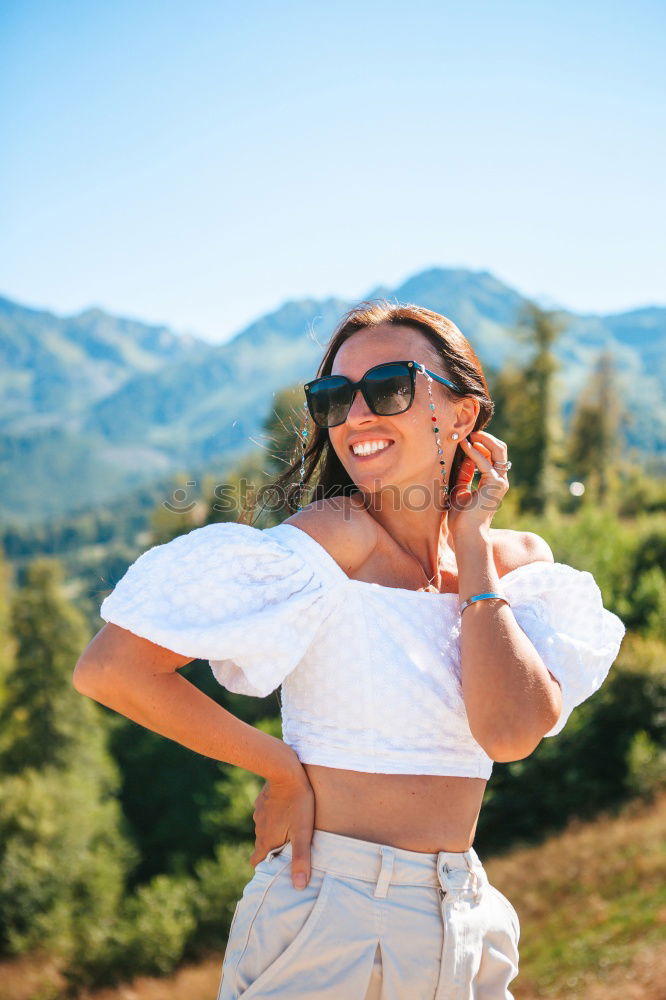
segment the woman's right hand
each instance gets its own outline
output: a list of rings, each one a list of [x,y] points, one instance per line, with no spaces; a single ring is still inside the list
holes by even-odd
[[[283,779],[270,779],[266,781],[255,802],[253,817],[255,824],[255,849],[250,858],[251,865],[255,866],[268,855],[269,850],[291,841],[292,853],[291,872],[293,885],[297,888],[302,888],[308,883],[310,876],[310,847],[313,834],[315,817],[315,796],[305,771],[301,768],[299,773]],[[298,884],[299,877],[303,878],[302,886]]]

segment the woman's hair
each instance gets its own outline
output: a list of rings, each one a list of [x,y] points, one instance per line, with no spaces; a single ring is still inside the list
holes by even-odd
[[[480,408],[473,430],[483,429],[492,418],[494,407],[480,361],[467,339],[451,320],[435,312],[413,304],[395,303],[383,300],[365,300],[352,307],[342,318],[333,333],[317,372],[317,377],[331,374],[335,357],[342,344],[360,330],[371,329],[386,325],[410,327],[420,332],[429,342],[434,370],[453,381],[462,391],[458,394],[441,385],[441,390],[453,399],[463,395],[474,396],[479,400]],[[300,473],[302,451],[301,438],[302,429],[298,428],[297,454],[287,469],[262,490],[277,491],[284,499],[290,513],[295,512],[299,504],[318,499],[349,495],[360,491],[348,474],[331,445],[327,428],[321,428],[308,418],[308,443],[304,455],[303,497],[301,502]],[[449,478],[449,489],[453,490],[465,454],[457,447]]]

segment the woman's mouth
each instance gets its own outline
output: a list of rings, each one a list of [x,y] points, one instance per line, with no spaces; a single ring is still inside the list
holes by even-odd
[[[394,442],[389,439],[370,439],[370,440],[350,445],[349,449],[353,457],[358,460],[366,461],[386,451]]]

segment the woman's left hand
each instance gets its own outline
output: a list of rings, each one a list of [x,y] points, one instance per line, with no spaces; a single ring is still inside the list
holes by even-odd
[[[488,532],[492,519],[509,487],[507,472],[501,472],[493,468],[493,462],[507,462],[507,444],[486,431],[473,431],[459,443],[467,456],[461,465],[457,482],[450,495],[451,505],[448,511],[448,527],[454,537],[469,531],[484,534]],[[481,475],[476,491],[471,492],[470,486],[474,473],[478,467]]]

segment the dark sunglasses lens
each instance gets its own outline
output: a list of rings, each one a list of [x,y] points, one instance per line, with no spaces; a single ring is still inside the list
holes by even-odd
[[[389,364],[380,366],[366,375],[366,387],[371,406],[378,415],[393,415],[403,412],[408,409],[412,400],[412,379],[409,371],[404,365],[394,364]]]
[[[312,384],[309,391],[309,399],[310,411],[315,423],[322,427],[334,426],[345,421],[350,407],[350,389],[347,380],[334,376],[328,376],[325,378]]]

